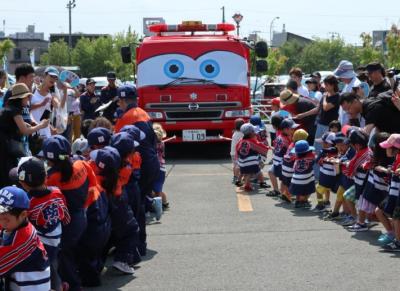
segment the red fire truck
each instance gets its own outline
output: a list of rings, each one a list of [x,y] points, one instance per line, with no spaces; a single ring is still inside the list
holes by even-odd
[[[149,27],[154,36],[147,37],[136,47],[137,89],[139,97],[138,105],[149,113],[153,121],[161,123],[169,136],[176,136],[175,142],[215,142],[224,141],[220,137],[231,137],[235,119],[240,117],[247,120],[252,113],[249,93],[250,59],[249,45],[230,33],[235,30],[234,25],[225,23],[213,25],[207,25],[197,21],[189,21],[178,25],[156,24]]]

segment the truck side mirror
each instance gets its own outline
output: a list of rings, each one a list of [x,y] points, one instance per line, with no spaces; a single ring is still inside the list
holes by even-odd
[[[255,53],[258,58],[266,58],[268,55],[268,46],[266,42],[262,41],[255,43]]]
[[[268,71],[268,65],[267,61],[263,60],[257,60],[256,63],[256,72],[259,73],[264,73]]]
[[[123,63],[127,64],[132,62],[132,54],[130,46],[123,46],[125,47],[121,47],[121,56]]]

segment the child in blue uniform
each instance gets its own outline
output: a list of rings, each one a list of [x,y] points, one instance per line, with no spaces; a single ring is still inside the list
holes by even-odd
[[[366,183],[357,205],[358,213],[358,221],[347,229],[354,232],[368,231],[368,226],[366,222],[366,217],[374,214],[377,207],[385,199],[388,194],[389,186],[389,175],[385,170],[393,163],[393,159],[386,156],[386,150],[380,147],[379,143],[383,142],[389,137],[389,133],[378,133],[375,135],[376,141],[376,145],[373,150],[373,154],[368,166],[369,171]]]
[[[319,173],[319,182],[316,188],[317,199],[318,203],[313,211],[316,212],[322,212],[330,207],[330,191],[336,192],[337,180],[338,175],[337,174],[336,166],[332,163],[331,159],[337,157],[337,149],[334,145],[335,135],[333,132],[325,132],[322,136],[321,140],[315,140],[318,142],[322,142],[322,148],[317,158],[317,162],[320,166]]]
[[[67,204],[71,219],[69,225],[63,225],[60,247],[59,260],[59,271],[61,279],[69,284],[71,290],[81,290],[81,281],[79,275],[77,261],[77,250],[80,241],[87,227],[86,204],[88,197],[98,195],[97,181],[92,169],[88,163],[80,160],[74,161],[71,158],[71,146],[69,142],[65,137],[58,135],[54,135],[45,140],[42,149],[50,169],[48,170],[47,185],[58,187],[62,192],[66,199]]]
[[[236,149],[238,160],[238,164],[240,168],[240,172],[244,177],[245,185],[244,187],[245,191],[252,191],[253,189],[251,186],[251,178],[256,177],[260,182],[260,188],[266,188],[269,186],[265,184],[263,175],[260,169],[259,162],[259,155],[265,156],[270,148],[262,143],[258,141],[256,135],[255,128],[251,123],[246,123],[241,126],[241,131],[244,135],[242,140],[238,143]]]
[[[294,121],[290,119],[283,119],[279,116],[274,116],[271,121],[273,125],[277,131],[275,140],[273,146],[273,164],[268,173],[269,175],[273,190],[267,193],[266,192],[266,196],[272,197],[282,195],[278,189],[278,183],[277,179],[282,180],[282,166],[283,158],[286,153],[289,146],[291,142],[291,138],[295,129],[298,125],[294,123]],[[282,183],[281,185],[280,190],[282,190]]]
[[[51,272],[51,288],[55,290],[61,290],[64,288],[58,274],[58,259],[59,247],[62,231],[62,224],[69,224],[70,218],[64,196],[58,188],[45,186],[46,175],[45,164],[40,160],[34,157],[26,160],[19,164],[17,171],[19,182],[23,188],[27,191],[30,199],[29,219],[36,229],[39,237],[44,245],[48,255]]]
[[[28,220],[28,211],[30,202],[26,192],[14,186],[11,186],[0,189],[0,224],[1,228],[0,233],[0,288],[2,284],[5,290],[38,291],[50,290],[50,267],[45,249],[37,234],[36,230]]]
[[[331,159],[334,164],[339,166],[340,173],[338,179],[338,184],[336,194],[336,199],[335,204],[333,210],[324,217],[324,220],[338,220],[342,218],[339,213],[340,209],[343,205],[345,215],[349,212],[343,204],[343,198],[344,192],[350,188],[354,184],[353,180],[347,177],[344,173],[346,169],[345,163],[346,164],[354,157],[355,153],[354,148],[350,146],[348,139],[343,133],[339,132],[335,134],[335,139],[334,141],[339,155],[337,159]]]
[[[291,194],[296,196],[295,208],[310,208],[311,206],[308,200],[309,195],[315,192],[315,179],[314,175],[313,166],[315,162],[315,155],[313,152],[314,148],[309,146],[308,142],[303,140],[296,142],[295,147],[292,151],[296,154],[296,159],[294,165],[294,172],[289,190]]]
[[[347,163],[346,175],[354,180],[354,187],[350,187],[344,194],[344,202],[346,206],[350,213],[349,217],[340,224],[343,226],[349,226],[353,225],[356,221],[357,211],[355,206],[357,201],[361,195],[363,191],[368,174],[368,170],[365,166],[367,165],[370,160],[371,156],[371,152],[368,146],[369,138],[367,134],[359,129],[355,128],[356,129],[350,129],[349,134],[349,139],[351,146],[355,149],[356,153],[351,161]]]

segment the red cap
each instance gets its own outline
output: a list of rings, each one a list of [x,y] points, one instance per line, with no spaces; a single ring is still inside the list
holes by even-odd
[[[271,105],[281,106],[280,105],[280,99],[281,98],[277,97],[273,99],[272,98]]]

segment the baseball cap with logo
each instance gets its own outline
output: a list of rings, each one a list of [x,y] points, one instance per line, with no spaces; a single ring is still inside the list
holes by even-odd
[[[385,149],[393,147],[399,149],[400,149],[400,134],[391,134],[388,139],[384,141],[379,144],[380,146],[381,147]]]
[[[108,80],[115,80],[116,78],[116,73],[112,71],[109,71],[106,76]]]
[[[285,129],[287,128],[294,129],[300,126],[296,123],[292,120],[294,119],[285,118],[287,119],[284,119],[281,123],[280,127],[282,128],[280,129]]]
[[[8,212],[14,209],[28,209],[30,204],[30,201],[26,192],[23,190],[15,186],[8,186],[1,189],[0,190],[0,214]]]
[[[132,99],[137,98],[137,92],[135,87],[130,85],[125,85],[118,88],[118,97],[121,99],[127,98],[131,98]]]
[[[65,160],[70,156],[71,152],[71,145],[67,139],[63,136],[59,135],[55,135],[46,139],[43,144],[42,149],[45,158],[49,160]]]
[[[90,78],[89,77],[86,81],[86,85],[92,84],[96,84],[96,81],[94,79]]]
[[[141,130],[137,127],[133,125],[126,125],[119,131],[122,132],[126,132],[130,134],[136,142],[139,142],[145,139],[146,138],[146,134]]]
[[[43,183],[45,180],[46,176],[46,172],[45,165],[43,161],[35,157],[30,157],[21,163],[20,163],[17,168],[17,172],[18,180],[26,183],[29,185],[35,185],[39,183]]]
[[[94,160],[98,168],[105,170],[113,168],[118,170],[121,166],[121,160],[119,152],[114,148],[110,146],[107,146],[102,149],[96,151],[96,155],[94,158]]]
[[[325,132],[320,139],[315,139],[316,142],[320,143],[324,142],[330,144],[330,145],[334,145],[335,143],[335,133],[331,132]]]
[[[112,134],[110,130],[109,130],[105,128],[99,127],[91,130],[88,134],[87,138],[89,146],[104,146],[109,145],[111,137]]]
[[[32,96],[32,94],[26,84],[22,83],[14,84],[11,90],[11,98],[10,96],[9,100],[17,99],[21,99]]]

